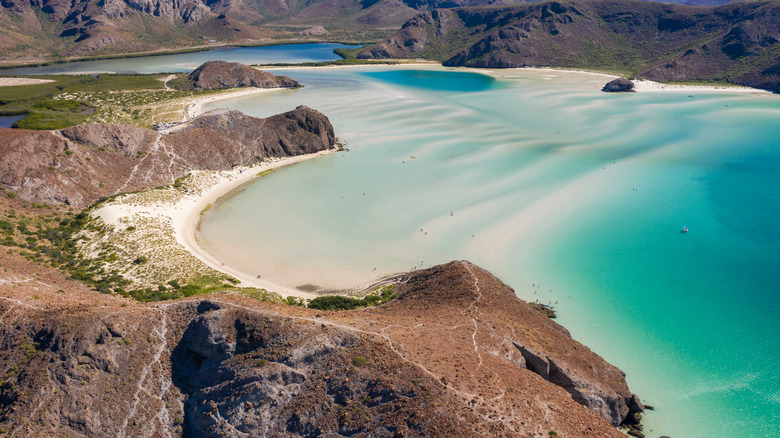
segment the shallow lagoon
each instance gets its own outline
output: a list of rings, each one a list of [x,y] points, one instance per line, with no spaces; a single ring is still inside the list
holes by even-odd
[[[307,87],[217,103],[263,117],[306,104],[326,113],[350,150],[272,173],[213,209],[203,224],[203,236],[220,246],[212,249],[236,265],[295,286],[309,282],[335,288],[367,282],[379,275],[459,259],[470,259],[498,275],[525,299],[553,304],[573,336],[627,372],[631,388],[657,409],[645,417],[647,437],[774,437],[780,426],[780,302],[779,211],[780,207],[780,101],[778,97],[705,93],[644,93],[611,96],[598,92],[604,77],[539,71],[498,71],[492,76],[460,70],[403,66],[391,68],[291,69],[279,71],[304,82]],[[189,71],[209,58],[259,63],[336,59],[330,46],[274,46],[273,56],[258,56],[227,58],[222,51],[58,65],[72,72],[116,71],[135,72]],[[296,50],[317,50],[317,55],[297,61]],[[45,74],[45,67],[25,70],[24,74]]]
[[[777,286],[780,282],[780,227],[774,219],[780,214],[779,174],[780,102],[776,96],[670,92],[609,95],[598,91],[605,77],[543,71],[498,71],[489,76],[464,70],[405,66],[395,67],[279,71],[308,85],[301,90],[276,92],[217,103],[263,117],[305,104],[324,112],[350,150],[276,172],[247,187],[210,212],[202,225],[201,237],[218,257],[247,271],[292,287],[309,283],[333,289],[366,283],[379,275],[466,258],[492,271],[515,289],[521,298],[553,304],[572,335],[626,371],[631,388],[657,409],[646,417],[647,436],[770,437],[780,426],[780,298]]]

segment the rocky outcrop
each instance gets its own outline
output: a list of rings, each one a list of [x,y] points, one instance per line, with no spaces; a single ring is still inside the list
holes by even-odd
[[[205,114],[173,133],[167,134],[133,126],[89,124],[76,126],[57,131],[31,131],[0,128],[0,183],[6,190],[15,192],[21,199],[40,203],[64,204],[82,209],[103,197],[122,192],[142,190],[168,184],[192,170],[202,169],[223,170],[240,165],[249,165],[268,157],[281,157],[311,153],[335,147],[336,140],[329,119],[309,107],[301,106],[292,111],[263,119],[247,116],[237,111],[218,110]]]
[[[602,91],[607,92],[635,92],[635,86],[633,82],[627,79],[623,78],[617,78],[607,83],[602,89]]]
[[[45,296],[32,308],[0,299],[0,368],[6,371],[0,389],[0,426],[15,436],[236,436],[392,436],[503,437],[552,435],[586,437],[625,437],[602,417],[605,407],[594,412],[559,385],[598,390],[600,394],[628,405],[634,401],[620,371],[572,339],[565,330],[515,297],[513,291],[487,272],[468,262],[454,262],[407,275],[399,286],[400,298],[383,306],[343,312],[328,312],[294,306],[274,305],[224,295],[144,306],[103,300],[99,309],[85,302],[46,305]],[[523,356],[515,345],[521,345],[529,352]],[[588,400],[596,407],[594,394]]]
[[[447,66],[502,68],[541,66],[594,69],[599,68],[621,69],[638,72],[637,77],[661,81],[718,80],[780,92],[780,59],[777,54],[780,43],[780,2],[737,2],[714,8],[706,8],[632,0],[612,0],[578,1],[566,0],[542,2],[496,8],[463,8],[423,13],[409,21],[394,35],[359,53],[357,58],[426,58],[440,60]]]
[[[200,66],[180,81],[171,81],[171,85],[182,90],[210,90],[243,87],[272,88],[293,88],[301,86],[299,82],[286,76],[277,76],[249,66],[245,64],[221,61],[208,61]]]

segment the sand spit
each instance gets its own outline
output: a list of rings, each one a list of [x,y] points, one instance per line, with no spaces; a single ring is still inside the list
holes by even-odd
[[[642,79],[632,79],[636,92],[671,92],[690,93],[699,92],[773,94],[770,91],[735,85],[706,85],[684,84],[668,84]],[[498,78],[506,76],[510,72],[535,72],[549,74],[551,80],[560,75],[579,75],[587,78],[586,82],[600,88],[609,81],[621,77],[613,74],[604,73],[573,69],[563,69],[547,68],[528,67],[512,69],[477,69],[471,68],[467,70],[479,73],[488,74]]]
[[[185,111],[187,120],[192,120],[203,113],[203,107],[205,104],[230,99],[252,95],[273,91],[289,89],[287,88],[266,88],[246,87],[232,91],[224,92],[210,96],[194,98],[191,103],[187,106]]]
[[[738,93],[753,93],[772,94],[770,91],[747,87],[734,85],[717,86],[711,85],[666,84],[647,80],[634,80],[635,88],[637,92],[685,92],[689,93],[698,92]]]
[[[32,85],[52,82],[56,82],[53,80],[13,77],[4,77],[0,79],[0,87],[11,86],[15,86]]]

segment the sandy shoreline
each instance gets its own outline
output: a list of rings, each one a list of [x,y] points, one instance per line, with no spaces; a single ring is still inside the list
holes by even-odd
[[[185,110],[187,121],[195,118],[203,113],[203,107],[205,104],[246,96],[259,94],[272,91],[285,90],[290,88],[266,88],[246,87],[233,91],[220,93],[212,96],[206,96],[192,99],[192,103],[187,106]]]
[[[259,278],[254,277],[231,267],[215,257],[199,244],[196,233],[201,216],[201,212],[214,201],[258,177],[260,173],[316,158],[337,151],[332,149],[312,154],[268,160],[251,167],[239,167],[228,171],[220,172],[219,177],[221,181],[209,188],[198,196],[188,196],[177,204],[173,209],[168,210],[176,241],[182,245],[187,251],[213,269],[229,274],[241,281],[240,285],[260,288],[279,293],[282,297],[293,296],[313,298],[318,295],[305,293],[297,289],[290,288]]]
[[[312,159],[335,151],[330,150],[314,154],[270,160],[248,167],[241,167],[219,172],[209,172],[209,184],[200,188],[200,194],[188,194],[174,202],[161,202],[154,206],[136,205],[126,203],[107,206],[97,212],[107,223],[118,224],[121,218],[139,214],[156,217],[169,222],[172,227],[175,240],[191,255],[212,269],[225,273],[240,280],[242,286],[261,288],[278,293],[283,296],[295,296],[311,298],[317,296],[293,288],[284,286],[255,276],[228,265],[205,249],[198,241],[197,230],[202,211],[216,200],[257,177],[259,173]],[[637,81],[637,90],[642,91],[707,92],[705,91],[749,93],[765,93],[765,91],[742,87],[684,86],[669,85],[648,81]],[[193,99],[186,109],[187,119],[191,120],[202,113],[204,105],[209,103],[267,92],[280,89],[246,88]],[[556,74],[571,74],[592,76],[588,82],[594,82],[594,76],[600,82],[603,77],[605,83],[616,76],[603,73],[554,69],[525,68],[523,69],[491,70],[475,70],[478,72],[499,77],[510,71],[518,72],[529,71]],[[397,68],[405,66],[394,65],[387,68]],[[420,66],[430,66],[430,64],[416,64]],[[304,68],[322,68],[320,67],[300,67]]]
[[[184,250],[210,268],[234,277],[240,281],[240,286],[260,288],[277,293],[284,297],[292,295],[298,297],[313,298],[317,296],[252,276],[231,267],[211,254],[199,244],[196,233],[201,214],[210,204],[239,187],[253,180],[264,172],[312,159],[335,152],[336,148],[316,153],[290,157],[269,159],[251,166],[241,166],[225,171],[193,171],[191,179],[198,179],[204,181],[193,193],[184,194],[173,199],[162,197],[152,202],[140,203],[131,197],[124,201],[121,197],[114,203],[109,204],[95,211],[93,215],[99,217],[107,224],[119,228],[124,228],[126,223],[137,223],[136,218],[141,217],[151,218],[155,221],[168,224],[172,230],[175,242],[182,246]]]
[[[0,87],[11,86],[18,86],[40,84],[45,83],[54,82],[54,80],[44,79],[39,79],[16,77],[8,77],[4,78],[0,78]]]
[[[641,79],[634,79],[635,88],[636,92],[684,92],[688,93],[699,92],[740,93],[749,93],[772,94],[770,91],[735,85],[731,86],[703,85],[666,84],[664,83]],[[506,72],[537,72],[555,74],[561,74],[584,75],[603,78],[605,84],[611,80],[622,77],[612,74],[573,69],[561,69],[541,67],[524,67],[526,68],[504,69],[485,69],[487,70],[469,68],[469,70],[479,73],[486,73],[496,77],[500,77],[506,74]]]
[[[227,265],[203,248],[198,241],[196,233],[202,212],[218,199],[254,179],[264,172],[323,156],[337,151],[336,148],[316,153],[289,157],[269,159],[251,166],[241,166],[225,171],[192,171],[193,175],[208,174],[207,183],[199,187],[199,194],[187,194],[174,201],[161,201],[150,204],[123,203],[120,197],[119,203],[107,205],[93,213],[102,218],[105,223],[118,227],[126,217],[147,216],[169,223],[173,230],[174,238],[187,252],[210,268],[232,276],[240,281],[240,286],[259,288],[278,293],[284,297],[291,296],[313,298],[318,296],[252,276]],[[188,121],[202,114],[204,104],[277,90],[285,88],[256,88],[252,87],[193,99],[192,103],[187,106],[186,111]],[[188,123],[184,123],[165,131],[180,129]]]

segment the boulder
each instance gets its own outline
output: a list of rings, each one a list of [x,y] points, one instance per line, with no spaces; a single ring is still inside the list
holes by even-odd
[[[607,83],[602,89],[602,91],[607,92],[635,92],[635,86],[633,82],[627,79],[623,78],[618,78]]]

